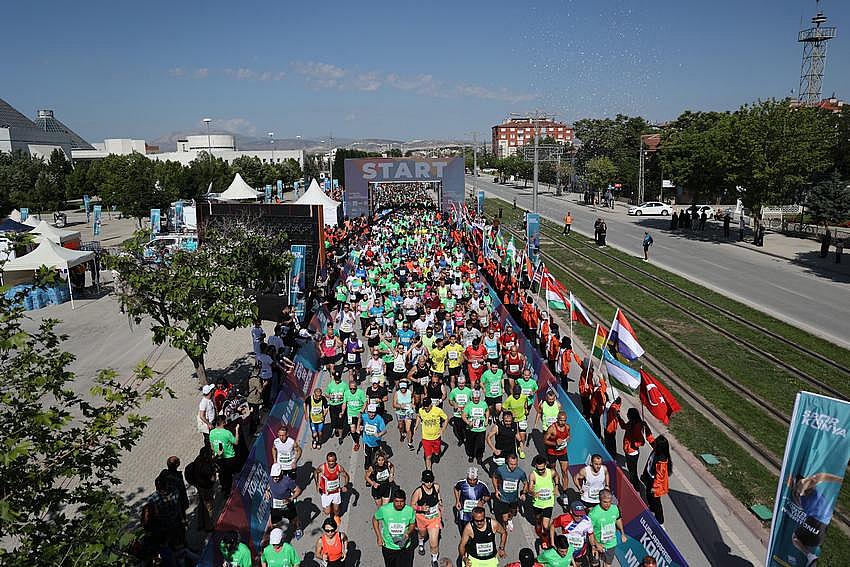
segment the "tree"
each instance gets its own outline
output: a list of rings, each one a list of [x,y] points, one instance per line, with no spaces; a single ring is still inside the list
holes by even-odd
[[[614,182],[617,177],[617,171],[616,167],[611,159],[607,157],[595,157],[588,161],[585,167],[585,177],[592,188],[601,190],[607,187]]]
[[[153,342],[158,345],[165,343],[184,351],[193,363],[199,383],[206,383],[205,356],[210,338],[218,327],[235,329],[249,326],[257,316],[256,293],[272,290],[287,277],[292,259],[290,252],[280,252],[288,246],[287,236],[249,219],[240,219],[204,227],[203,243],[195,252],[181,251],[170,254],[160,250],[153,259],[145,258],[144,245],[150,240],[148,231],[139,231],[124,244],[124,253],[108,257],[108,266],[118,271],[123,287],[118,299],[130,315],[138,322],[149,317],[152,321]]]
[[[38,177],[35,184],[34,190],[30,195],[31,202],[37,205],[35,208],[43,212],[54,212],[60,210],[64,203],[64,192],[54,176],[49,170],[45,169],[39,173]]]
[[[244,155],[233,160],[231,164],[231,170],[233,174],[239,173],[247,184],[252,187],[261,187],[267,183],[263,169],[264,165],[259,157]]]
[[[308,185],[312,179],[319,179],[320,167],[316,155],[312,154],[306,154],[304,162],[304,180]]]
[[[190,162],[188,167],[184,173],[184,190],[179,197],[190,199],[199,197],[209,192],[220,193],[227,189],[233,178],[232,170],[222,158],[212,157],[205,151],[201,151],[195,159]]]
[[[840,178],[837,172],[833,172],[830,178],[815,185],[810,192],[806,201],[806,206],[809,212],[818,224],[822,223],[826,226],[839,224],[850,216],[850,186]]]
[[[622,185],[623,194],[631,194],[638,187],[639,166],[640,136],[655,131],[643,117],[631,117],[619,114],[613,119],[586,119],[575,122],[574,127],[576,136],[582,143],[576,154],[576,168],[579,174],[585,173],[585,168],[591,159],[598,157],[608,157],[613,163],[617,172],[617,179]]]
[[[301,167],[298,161],[292,158],[288,158],[279,164],[276,164],[277,170],[277,178],[281,179],[286,186],[291,186],[293,183],[301,178],[303,174]]]
[[[850,179],[850,112],[844,111],[839,116],[837,120],[837,135],[835,165],[837,171],[843,179]]]
[[[34,332],[25,331],[21,323],[24,317],[21,298],[9,299],[0,296],[4,316],[0,325],[0,469],[3,486],[0,509],[0,564],[17,567],[37,563],[60,565],[76,562],[81,565],[106,566],[130,563],[125,551],[135,535],[126,529],[130,521],[130,512],[115,475],[123,457],[139,440],[149,419],[139,413],[147,401],[170,391],[143,362],[128,380],[111,370],[101,370],[87,395],[79,394],[75,374],[68,369],[75,357],[62,349],[63,336],[57,335],[54,329],[58,321],[46,318]],[[46,268],[37,274],[39,284],[56,284],[54,277]]]

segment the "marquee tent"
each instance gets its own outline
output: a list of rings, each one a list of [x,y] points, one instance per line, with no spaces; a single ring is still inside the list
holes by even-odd
[[[339,223],[339,212],[341,203],[329,197],[320,187],[314,178],[308,189],[295,203],[302,205],[321,205],[323,210],[324,225],[335,226]]]
[[[42,234],[38,239],[39,244],[36,248],[27,254],[16,258],[3,265],[4,285],[12,285],[30,280],[31,272],[37,271],[41,266],[64,270],[68,279],[69,290],[71,290],[69,269],[94,259],[94,252],[88,252],[71,250],[61,246]],[[73,308],[73,293],[71,297]]]
[[[219,195],[219,200],[234,201],[258,201],[258,193],[246,183],[239,173],[236,173],[235,177],[227,189]]]
[[[8,233],[12,232],[17,233],[21,233],[28,232],[33,230],[33,226],[23,223],[14,220],[10,218],[0,221],[0,233]]]
[[[57,228],[42,220],[34,227],[31,233],[35,235],[40,235],[44,236],[53,242],[64,246],[68,248],[78,249],[80,245],[81,233],[77,231],[66,230]]]

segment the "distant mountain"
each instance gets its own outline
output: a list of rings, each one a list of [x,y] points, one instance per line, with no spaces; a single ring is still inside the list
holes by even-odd
[[[442,139],[422,139],[402,140],[378,138],[333,138],[333,147],[374,152],[383,152],[390,148],[398,148],[403,151],[425,149],[430,148],[473,144],[468,140]],[[309,153],[319,153],[326,152],[329,147],[327,142],[323,143],[321,138],[316,139],[310,138],[275,138],[274,149],[303,149]],[[256,150],[271,149],[270,139],[224,131],[218,131],[213,133],[235,135],[237,149],[248,150]],[[204,132],[171,132],[147,143],[159,146],[161,152],[168,152],[176,150],[178,139],[182,139],[190,135],[204,135]]]

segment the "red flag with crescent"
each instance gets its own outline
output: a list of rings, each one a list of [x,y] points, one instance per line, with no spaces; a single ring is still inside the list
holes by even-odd
[[[681,406],[678,402],[663,385],[663,384],[642,368],[640,369],[641,381],[639,392],[641,403],[658,419],[666,425],[673,414],[681,410]]]

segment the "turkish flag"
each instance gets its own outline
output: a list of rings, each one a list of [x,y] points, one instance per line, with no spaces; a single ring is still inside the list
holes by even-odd
[[[681,406],[664,386],[657,379],[641,368],[640,370],[641,382],[639,392],[641,402],[654,416],[665,424],[669,423],[670,416],[681,410]]]

